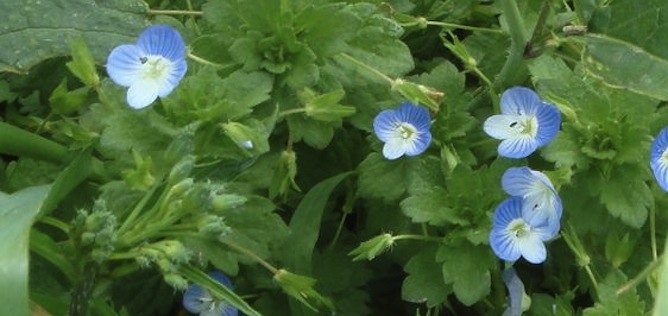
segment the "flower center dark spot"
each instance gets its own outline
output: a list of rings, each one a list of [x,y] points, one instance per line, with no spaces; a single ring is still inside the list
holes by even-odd
[[[148,58],[146,57],[140,57],[139,59],[142,64],[145,64],[148,60]]]

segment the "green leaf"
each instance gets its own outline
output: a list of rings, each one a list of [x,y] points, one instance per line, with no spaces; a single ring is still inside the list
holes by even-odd
[[[596,316],[619,315],[636,315],[645,309],[645,304],[638,295],[635,288],[630,289],[619,295],[616,293],[619,287],[623,285],[627,278],[620,270],[613,269],[598,286],[598,300],[593,307],[588,308],[583,311],[583,316]]]
[[[393,201],[398,199],[406,192],[408,185],[406,180],[409,176],[411,163],[417,158],[402,158],[391,161],[386,159],[379,154],[374,152],[368,155],[366,159],[360,163],[358,168],[360,173],[359,178],[359,187],[360,195],[375,198],[380,198],[386,201]]]
[[[660,271],[658,274],[658,291],[656,295],[656,300],[654,306],[653,316],[668,315],[668,259],[667,261],[664,256],[663,262],[661,265]],[[668,242],[666,242],[664,248],[663,254],[668,253]]]
[[[354,114],[356,110],[354,107],[341,105],[339,103],[343,98],[346,92],[342,89],[339,89],[319,95],[318,95],[312,90],[306,88],[298,94],[300,101],[304,106],[305,114],[310,117],[316,120],[328,122],[335,122],[339,121],[343,118]]]
[[[355,14],[362,19],[362,25],[357,29],[357,33],[349,42],[350,47],[346,52],[358,60],[378,70],[388,76],[393,77],[399,76],[411,70],[414,66],[413,59],[407,45],[398,39],[403,33],[403,29],[395,21],[383,16],[373,4],[367,3],[358,3],[350,7]]]
[[[55,113],[64,115],[73,113],[79,109],[84,103],[87,97],[89,91],[88,87],[84,87],[70,91],[67,88],[67,78],[64,78],[58,86],[52,92],[49,98],[50,105]]]
[[[0,224],[0,254],[0,266],[4,267],[0,271],[0,277],[3,281],[0,290],[3,294],[0,298],[0,315],[29,315],[28,282],[28,250],[30,229],[34,219],[37,215],[51,186],[45,185],[27,188],[9,195],[0,192]]]
[[[586,50],[583,56],[583,62],[588,72],[600,78],[611,85],[627,89],[662,100],[668,99],[668,94],[664,88],[668,82],[668,41],[665,37],[655,36],[650,34],[662,34],[668,31],[668,3],[661,0],[651,0],[640,3],[633,1],[617,1],[594,12],[590,22],[590,31],[597,33],[585,36]]]
[[[443,262],[442,267],[443,278],[447,284],[452,284],[455,295],[459,301],[468,306],[472,305],[490,293],[491,278],[489,270],[495,266],[496,261],[488,246],[474,246],[468,243],[458,246],[441,246],[438,251],[435,259]]]
[[[315,244],[319,236],[322,216],[328,199],[332,192],[340,182],[352,174],[351,172],[346,172],[326,179],[314,186],[302,199],[294,213],[290,221],[289,227],[291,232],[286,241],[283,256],[287,267],[296,272],[309,274],[311,271],[311,258]]]
[[[96,70],[93,57],[83,38],[79,38],[72,41],[71,46],[71,52],[73,60],[65,64],[69,70],[87,86],[92,88],[98,86],[100,80]]]
[[[441,188],[435,188],[426,192],[411,196],[403,200],[400,204],[402,211],[416,223],[428,223],[432,225],[439,226],[448,223],[463,225],[468,224],[468,221],[458,216],[457,212],[448,206],[447,192]]]
[[[404,280],[402,286],[402,299],[410,302],[421,303],[425,303],[430,308],[438,305],[444,302],[452,290],[445,284],[441,271],[441,265],[436,260],[436,247],[429,247],[422,250],[407,262],[404,269],[408,275]]]
[[[586,38],[586,52],[584,56],[584,64],[589,73],[603,80],[608,84],[614,87],[623,88],[661,100],[668,100],[668,92],[665,88],[668,83],[668,59],[663,58],[649,53],[640,46],[601,34],[588,34]]]
[[[339,122],[325,122],[309,119],[301,115],[290,115],[286,119],[294,141],[299,141],[303,140],[308,145],[318,149],[324,149],[331,141],[334,136],[334,129],[342,124]]]
[[[10,48],[0,51],[0,71],[24,72],[36,64],[48,58],[68,55],[70,51],[70,42],[82,37],[91,49],[91,53],[98,62],[104,60],[113,47],[121,43],[131,43],[145,24],[144,18],[147,11],[145,2],[134,0],[121,0],[98,2],[81,0],[63,1],[38,1],[28,2],[21,0],[9,0],[0,2],[0,20],[4,24],[0,31],[0,46]]]
[[[647,218],[649,208],[654,206],[654,200],[651,191],[647,185],[645,176],[643,171],[632,165],[623,165],[613,168],[612,173],[607,181],[602,181],[600,191],[600,197],[601,201],[606,207],[611,215],[618,218],[623,222],[632,227],[639,228],[643,226]]]

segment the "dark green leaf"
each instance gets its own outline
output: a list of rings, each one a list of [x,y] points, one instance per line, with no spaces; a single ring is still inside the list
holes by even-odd
[[[120,43],[131,43],[145,25],[144,16],[148,9],[143,1],[121,0],[97,2],[83,0],[61,1],[37,1],[9,0],[0,2],[0,19],[4,26],[0,32],[0,45],[12,49],[3,49],[0,53],[0,71],[24,72],[39,62],[52,57],[68,55],[70,51],[70,43],[75,39],[82,37],[91,49],[92,54],[98,62],[104,60],[111,50]]]

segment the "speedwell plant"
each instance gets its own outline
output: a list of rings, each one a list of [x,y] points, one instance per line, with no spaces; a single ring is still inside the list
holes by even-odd
[[[668,223],[668,36],[668,3],[664,0],[562,0],[361,0],[191,0],[42,1],[0,0],[0,241],[0,315],[668,315],[668,260],[664,260]]]

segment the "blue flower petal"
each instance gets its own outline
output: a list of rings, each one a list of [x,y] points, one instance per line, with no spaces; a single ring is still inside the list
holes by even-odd
[[[431,142],[432,138],[432,137],[431,133],[427,131],[426,133],[424,132],[420,132],[418,136],[413,143],[413,146],[407,150],[406,151],[406,155],[411,156],[415,156],[420,154],[424,152],[428,147]]]
[[[650,160],[650,165],[653,172],[655,178],[660,186],[664,191],[668,191],[668,159],[664,158],[664,154],[668,148],[668,127],[664,127],[659,133],[653,142],[651,147]]]
[[[402,122],[407,122],[411,124],[416,127],[420,131],[428,131],[430,127],[431,121],[428,110],[424,107],[418,106],[408,102],[404,102],[395,111],[397,119]]]
[[[483,130],[490,136],[496,139],[508,139],[520,137],[521,135],[517,129],[513,127],[521,118],[520,116],[516,115],[507,115],[504,114],[500,115],[494,115],[486,119],[483,125]]]
[[[238,316],[238,310],[226,302],[215,300],[207,290],[196,284],[193,284],[187,288],[183,296],[182,302],[185,309],[192,313],[195,313],[201,315],[213,315],[218,316],[222,315],[227,316]],[[233,290],[234,287],[231,281],[226,275],[219,271],[216,270],[209,273],[209,276],[218,282]]]
[[[392,160],[396,159],[400,157],[405,154],[407,149],[406,147],[407,145],[400,139],[391,139],[385,143],[383,149],[383,154],[387,159]]]
[[[501,97],[500,104],[502,114],[527,115],[533,115],[536,109],[536,105],[541,103],[540,99],[534,91],[528,88],[522,87],[513,87],[504,91]]]
[[[532,170],[527,167],[512,167],[504,172],[501,182],[503,190],[511,196],[523,197],[523,207],[522,216],[530,225],[535,226],[549,225],[550,234],[553,236],[559,231],[562,212],[562,203],[554,187],[548,177],[541,172]]]
[[[138,73],[142,66],[141,59],[146,53],[139,47],[135,45],[120,45],[112,50],[107,59],[106,68],[109,77],[117,84],[126,87],[131,86],[137,79]]]
[[[148,80],[136,80],[130,87],[128,90],[126,99],[130,107],[137,109],[145,108],[158,98],[159,91],[160,87],[156,81]]]
[[[212,299],[207,290],[196,284],[194,284],[189,286],[186,290],[183,295],[182,303],[185,309],[190,312],[197,314],[201,312],[209,306],[209,300]]]
[[[536,107],[535,113],[538,123],[538,130],[536,136],[537,143],[539,147],[546,145],[554,139],[560,129],[561,123],[561,114],[556,107],[548,103],[542,103]]]
[[[530,234],[528,238],[520,239],[517,241],[522,255],[527,261],[534,264],[538,264],[543,262],[546,260],[547,252],[546,248],[540,235],[536,234]]]
[[[396,127],[399,123],[398,119],[396,118],[394,110],[384,110],[377,115],[374,119],[373,125],[375,134],[382,142],[386,142],[394,136],[394,132]]]
[[[522,304],[523,296],[525,292],[524,284],[523,283],[517,274],[514,268],[511,267],[506,269],[502,273],[502,277],[507,288],[509,295],[509,306],[505,313],[504,311],[504,316],[521,316],[522,312]]]
[[[538,146],[536,140],[532,138],[514,138],[512,139],[506,139],[501,142],[498,147],[498,151],[499,155],[509,158],[516,158],[514,159],[524,158],[528,156],[536,150]]]
[[[184,58],[179,60],[173,61],[171,69],[160,88],[158,95],[161,97],[166,97],[178,84],[182,80],[185,75],[187,71],[187,64]]]
[[[491,248],[495,254],[500,258],[507,261],[515,261],[521,256],[531,263],[539,263],[544,261],[546,257],[546,249],[543,242],[550,239],[550,235],[549,227],[546,225],[535,227],[529,224],[522,216],[523,200],[521,197],[509,197],[500,204],[496,209],[493,218],[492,227],[489,239]]]
[[[492,224],[493,224],[489,240],[494,253],[500,258],[507,261],[516,261],[521,255],[521,251],[513,236],[507,234],[506,229],[510,223],[517,219],[521,218],[522,199],[517,197],[510,197],[502,202],[496,209],[493,217]]]
[[[185,43],[178,31],[176,31],[173,27],[166,25],[152,25],[144,30],[138,37],[137,44],[140,47],[150,55],[160,55],[172,61],[182,60],[185,59],[186,48]]]
[[[431,123],[428,111],[424,108],[407,102],[402,104],[397,108],[393,110],[386,110],[379,113],[374,119],[373,125],[375,133],[379,139],[385,143],[383,147],[383,154],[386,158],[391,160],[396,159],[404,155],[411,156],[419,155],[426,150],[431,142],[432,138],[429,128]]]

